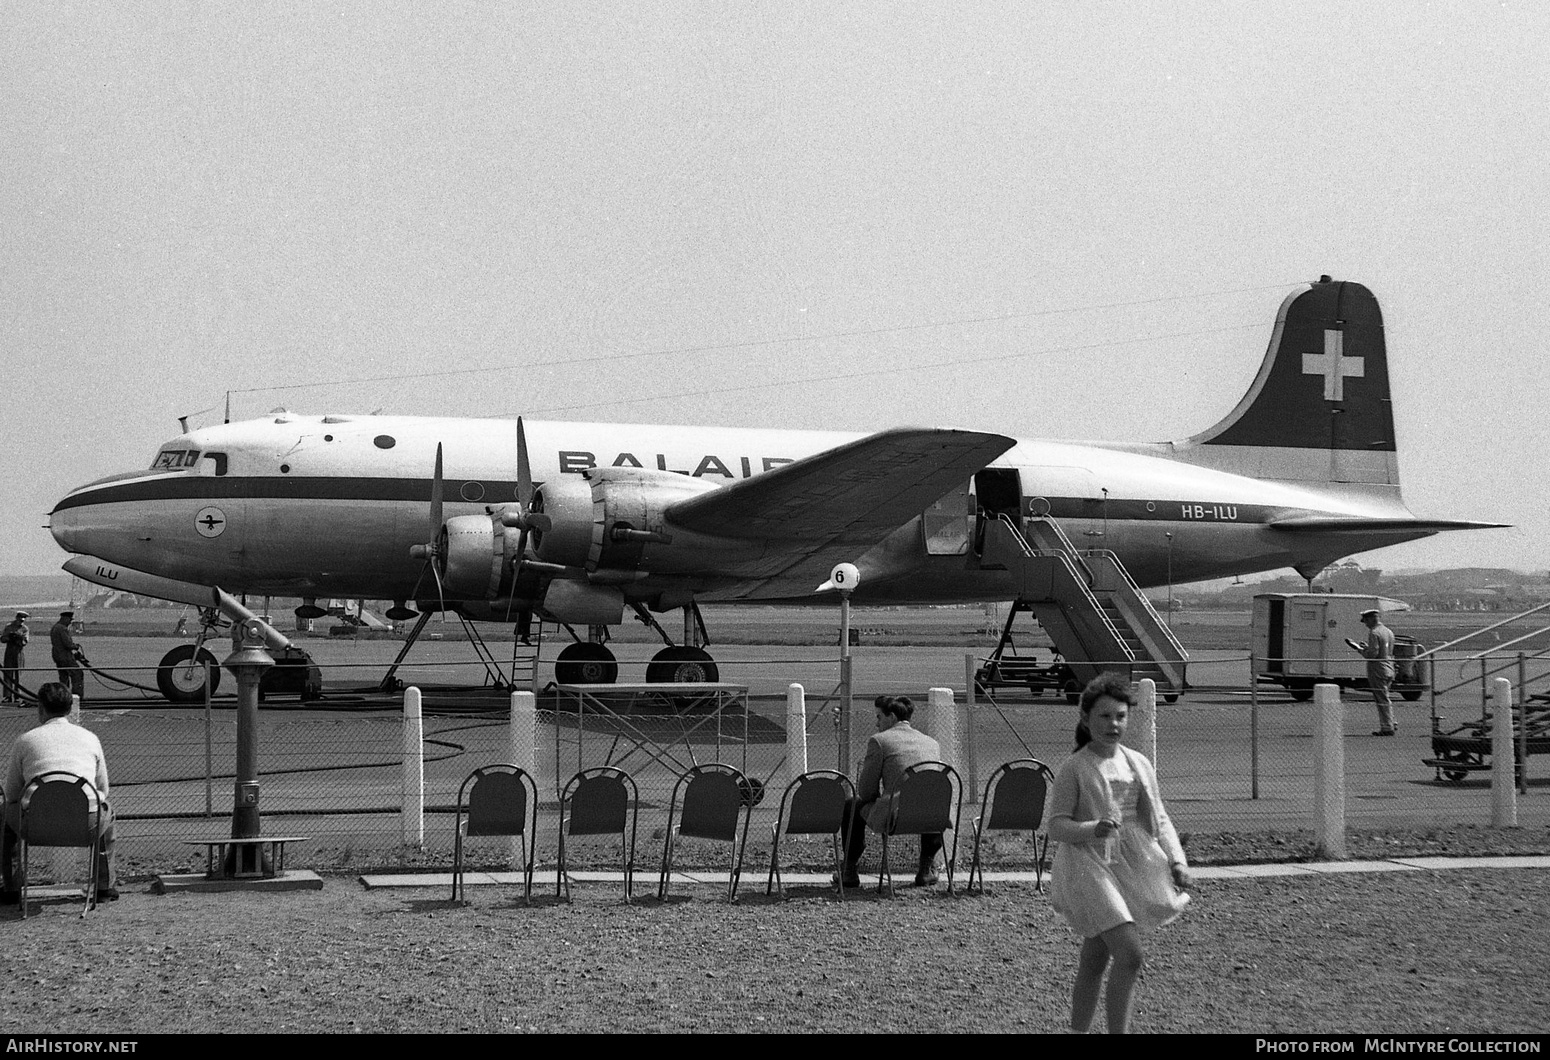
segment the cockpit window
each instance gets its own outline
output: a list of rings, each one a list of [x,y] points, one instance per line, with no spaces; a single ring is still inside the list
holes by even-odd
[[[226,453],[218,452],[209,452],[204,454],[204,459],[212,461],[214,465],[214,473],[217,477],[227,475],[228,458]]]
[[[167,448],[160,451],[151,466],[151,470],[178,470],[197,466],[201,453],[197,450],[174,448]]]

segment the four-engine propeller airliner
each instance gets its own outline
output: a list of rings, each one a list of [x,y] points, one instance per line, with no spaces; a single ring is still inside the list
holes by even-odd
[[[1452,530],[1500,524],[1416,518],[1401,497],[1383,325],[1378,303],[1365,286],[1323,277],[1284,298],[1261,370],[1236,408],[1212,428],[1182,441],[1146,444],[1043,442],[947,428],[898,428],[867,435],[834,432],[486,419],[284,414],[188,431],[163,445],[147,470],[111,476],[70,491],[51,512],[51,534],[71,554],[65,568],[88,581],[246,617],[239,595],[298,596],[361,598],[395,601],[393,618],[449,608],[479,621],[527,621],[531,615],[591,630],[561,653],[556,675],[563,681],[611,681],[616,673],[604,634],[630,609],[655,625],[652,615],[684,608],[686,642],[665,647],[651,673],[659,680],[714,679],[715,666],[694,632],[700,602],[812,601],[834,563],[853,562],[861,572],[855,603],[932,603],[1012,600],[1020,591],[1004,566],[983,561],[986,521],[1052,519],[1070,540],[1112,551],[1142,587],[1292,567],[1308,577],[1342,556]]]

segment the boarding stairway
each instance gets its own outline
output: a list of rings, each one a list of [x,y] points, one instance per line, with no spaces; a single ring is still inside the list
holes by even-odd
[[[1079,681],[1086,682],[1103,670],[1127,668],[1133,680],[1152,679],[1169,702],[1183,692],[1188,654],[1111,550],[1077,550],[1055,520],[1043,516],[1025,519],[1021,528],[1008,514],[986,524],[981,556],[982,567],[1007,570],[1013,577],[1016,593],[1014,608],[1031,610]]]

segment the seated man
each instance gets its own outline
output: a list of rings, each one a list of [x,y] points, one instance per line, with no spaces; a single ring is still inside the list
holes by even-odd
[[[847,803],[847,835],[843,885],[850,887],[859,886],[858,864],[865,848],[867,824],[880,832],[886,827],[890,808],[889,793],[897,789],[907,768],[922,762],[940,760],[940,746],[936,740],[914,729],[910,723],[914,710],[913,702],[905,696],[892,697],[884,695],[875,699],[876,733],[869,738],[856,789],[857,797]],[[939,834],[921,835],[921,847],[915,886],[932,886],[938,881],[933,866],[936,855],[943,848],[943,836]]]
[[[99,848],[98,899],[111,901],[117,898],[113,835],[113,815],[107,804],[109,781],[102,745],[94,734],[69,719],[73,698],[67,685],[50,681],[37,690],[39,725],[17,737],[5,776],[4,787],[5,794],[3,844],[0,859],[3,864],[3,888],[0,892],[0,904],[15,904],[19,898],[18,869],[20,813],[20,800],[27,783],[46,772],[61,771],[91,780],[103,802],[103,830]]]

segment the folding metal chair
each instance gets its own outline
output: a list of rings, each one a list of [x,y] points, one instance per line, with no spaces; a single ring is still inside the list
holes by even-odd
[[[773,829],[771,858],[766,893],[770,894],[777,885],[784,891],[779,868],[779,848],[781,836],[789,834],[812,835],[828,835],[832,836],[835,871],[841,899],[844,895],[842,853],[847,823],[846,802],[854,796],[854,786],[845,774],[832,770],[817,770],[802,774],[792,780],[785,790]]]
[[[921,762],[907,768],[897,789],[889,795],[889,814],[883,831],[882,861],[877,890],[883,891],[885,879],[891,891],[892,880],[889,868],[889,837],[902,834],[921,835],[953,831],[952,853],[946,855],[948,891],[952,893],[962,796],[962,782],[956,770],[944,762]]]
[[[721,763],[710,763],[692,767],[679,777],[671,798],[658,897],[665,900],[669,886],[676,835],[730,842],[734,844],[734,857],[729,880],[728,899],[735,902],[751,813],[750,801],[743,794],[750,789],[745,776],[737,768]],[[742,823],[739,837],[739,816]],[[675,814],[679,823],[674,826]]]
[[[1047,796],[1053,781],[1052,771],[1043,762],[1028,758],[1011,761],[997,768],[987,781],[982,802],[982,813],[973,820],[974,845],[970,874],[966,890],[973,890],[978,874],[979,890],[983,892],[983,873],[980,857],[981,840],[984,832],[993,830],[1033,832],[1036,874],[1036,889],[1042,890],[1042,869],[1048,842],[1047,834],[1040,836]]]
[[[466,899],[463,877],[464,838],[479,836],[522,836],[524,900],[530,903],[536,844],[537,788],[532,776],[516,765],[496,764],[475,769],[465,780],[458,791],[452,900]]]
[[[570,901],[570,882],[567,870],[566,835],[619,835],[623,868],[626,903],[631,900],[639,802],[638,790],[631,776],[620,768],[605,766],[583,770],[574,775],[567,783],[561,794],[556,889],[556,898],[563,893],[566,900]]]
[[[30,855],[33,847],[86,847],[90,851],[83,917],[97,905],[98,879],[102,825],[102,801],[92,781],[67,772],[51,771],[34,778],[22,792],[18,825],[20,873],[19,892],[23,920],[27,914]]]

